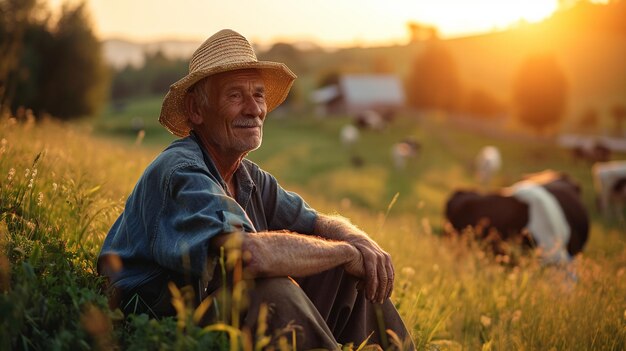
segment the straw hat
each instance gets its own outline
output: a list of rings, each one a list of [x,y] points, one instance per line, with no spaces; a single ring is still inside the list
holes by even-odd
[[[241,34],[229,29],[225,29],[218,32],[206,40],[193,54],[190,60],[188,75],[171,85],[162,105],[159,121],[168,131],[180,137],[184,137],[189,134],[190,129],[187,123],[186,109],[184,107],[184,98],[187,91],[193,84],[206,77],[218,73],[242,69],[258,69],[264,82],[265,87],[267,111],[270,112],[285,100],[296,76],[285,64],[281,63],[265,61],[258,61],[253,49],[249,42]]]

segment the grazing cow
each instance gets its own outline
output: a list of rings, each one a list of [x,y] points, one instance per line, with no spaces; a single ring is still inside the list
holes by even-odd
[[[623,208],[626,201],[626,161],[612,161],[608,162],[601,162],[595,163],[592,167],[592,173],[597,204],[601,213],[608,218],[614,215],[621,219],[623,218]]]
[[[391,154],[394,165],[395,168],[399,170],[405,168],[407,160],[416,156],[419,152],[421,148],[421,145],[418,141],[411,137],[408,137],[403,140],[392,145]]]
[[[385,125],[385,121],[381,115],[377,112],[373,110],[365,110],[356,114],[354,118],[354,122],[357,127],[361,129],[366,129],[379,131],[384,129]]]
[[[494,146],[484,146],[479,152],[475,159],[474,168],[475,166],[475,175],[478,182],[481,186],[485,186],[489,184],[497,172],[500,170],[502,162],[500,153],[498,148]]]
[[[354,126],[349,124],[342,127],[342,128],[340,132],[340,140],[343,145],[349,147],[351,146],[358,140],[359,136],[359,130]]]
[[[611,149],[606,146],[600,142],[590,142],[586,143],[582,143],[581,145],[576,146],[572,149],[572,153],[574,160],[582,160],[590,163],[601,162],[606,162],[610,160],[611,156]]]
[[[548,263],[563,263],[569,261],[571,257],[581,252],[588,238],[589,226],[588,214],[581,200],[580,187],[566,174],[548,171],[530,176],[508,188],[486,194],[481,194],[474,191],[457,191],[448,199],[445,215],[456,233],[460,233],[468,227],[473,228],[478,238],[488,240],[496,253],[502,253],[501,241],[518,242],[525,246],[534,246],[541,249],[543,262]],[[530,236],[525,235],[526,230]]]

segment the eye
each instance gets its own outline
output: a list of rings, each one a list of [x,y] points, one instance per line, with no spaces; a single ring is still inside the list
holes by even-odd
[[[255,99],[259,100],[260,101],[265,100],[265,93],[263,92],[256,92],[254,95]]]
[[[241,92],[235,90],[228,93],[228,98],[231,99],[240,99],[241,97]]]

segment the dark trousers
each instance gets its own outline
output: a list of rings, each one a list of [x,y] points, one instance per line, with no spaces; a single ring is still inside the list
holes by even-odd
[[[355,277],[346,274],[342,268],[336,268],[316,275],[293,280],[287,277],[254,279],[254,285],[249,292],[249,309],[243,321],[245,327],[256,330],[260,305],[268,304],[270,312],[267,321],[267,331],[278,330],[290,325],[296,325],[296,349],[301,350],[317,349],[338,350],[338,344],[353,343],[355,348],[368,338],[368,344],[377,344],[386,349],[392,345],[385,330],[390,329],[404,342],[403,350],[415,350],[408,331],[395,308],[388,298],[382,305],[369,303],[363,291],[356,289],[358,281]],[[291,342],[290,336],[287,341]]]

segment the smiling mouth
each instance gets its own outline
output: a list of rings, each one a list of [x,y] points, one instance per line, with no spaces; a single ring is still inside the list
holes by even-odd
[[[249,120],[241,120],[234,123],[233,127],[238,128],[245,128],[243,129],[252,128],[261,128],[262,126],[262,122],[256,119],[253,119]]]

